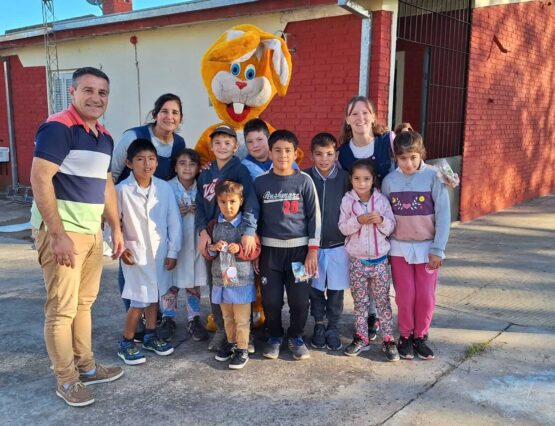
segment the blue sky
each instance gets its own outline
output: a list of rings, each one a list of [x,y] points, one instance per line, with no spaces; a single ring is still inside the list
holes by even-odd
[[[42,23],[42,0],[2,0],[0,8],[0,35],[3,35],[6,30],[28,26]],[[98,6],[92,6],[84,0],[54,0],[54,8],[56,19],[61,20],[90,14],[101,15],[101,12]],[[185,0],[133,0],[133,9],[136,10],[164,5],[181,3]]]

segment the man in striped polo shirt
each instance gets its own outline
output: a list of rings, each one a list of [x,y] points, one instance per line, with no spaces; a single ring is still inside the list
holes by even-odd
[[[117,210],[117,199],[110,168],[114,140],[98,120],[106,110],[109,92],[109,78],[99,69],[88,67],[75,70],[70,93],[72,104],[68,109],[51,116],[38,129],[31,173],[31,181],[34,197],[31,222],[39,230],[36,242],[39,262],[43,271],[47,296],[45,306],[45,323],[44,330],[46,346],[58,383],[56,394],[71,406],[85,406],[94,403],[94,398],[84,385],[113,381],[123,375],[121,368],[108,368],[96,363],[93,356],[91,338],[91,308],[98,294],[103,262],[103,246],[100,228],[102,214],[113,231],[112,237],[114,242],[113,258],[119,258],[124,248]]]

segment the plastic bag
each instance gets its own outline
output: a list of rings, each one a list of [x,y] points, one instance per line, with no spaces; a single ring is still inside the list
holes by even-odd
[[[452,188],[456,188],[459,185],[460,181],[458,174],[454,173],[454,172],[448,163],[445,159],[442,159],[436,163],[435,166],[437,169],[437,176],[441,179],[443,183]]]
[[[225,244],[219,254],[220,264],[224,286],[238,285],[239,283],[237,272],[237,266],[234,254],[229,253],[227,244]]]
[[[295,282],[297,283],[301,282],[305,282],[316,276],[314,275],[315,276],[310,275],[306,272],[304,264],[301,262],[292,262],[292,270],[295,278]]]

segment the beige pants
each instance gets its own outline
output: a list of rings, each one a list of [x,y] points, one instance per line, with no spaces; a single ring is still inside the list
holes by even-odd
[[[248,344],[250,329],[250,325],[251,303],[246,304],[220,304],[223,316],[226,334],[228,342],[232,343],[236,343],[239,349],[248,349]]]
[[[68,232],[77,252],[74,268],[58,265],[53,258],[50,247],[50,239],[48,233],[40,229],[36,241],[39,263],[42,269],[46,288],[45,319],[44,332],[47,351],[59,384],[71,384],[79,381],[79,371],[88,371],[96,367],[92,352],[91,331],[91,308],[98,294],[103,262],[103,245],[100,232],[96,235],[90,235]]]

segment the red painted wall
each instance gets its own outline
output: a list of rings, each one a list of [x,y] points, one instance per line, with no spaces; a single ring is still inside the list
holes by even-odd
[[[132,0],[104,0],[102,4],[103,15],[118,13],[133,11]]]
[[[5,91],[4,69],[3,62],[0,61],[0,147],[9,147],[7,113]],[[10,185],[11,182],[10,163],[0,163],[0,191],[2,191]]]
[[[420,132],[420,122],[422,94],[423,69],[424,51],[424,46],[415,43],[411,43],[404,40],[397,40],[397,51],[405,51],[405,76],[403,88],[398,88],[403,90],[403,100],[402,121],[411,123],[413,129]],[[396,125],[401,123],[394,123]]]
[[[555,44],[555,5],[550,5],[546,2],[530,2],[475,9],[473,15],[465,137],[463,154],[460,211],[461,220],[465,221],[555,191],[555,91],[553,51]],[[492,39],[496,36],[508,53],[502,53]]]
[[[14,126],[18,165],[19,183],[25,185],[30,185],[30,170],[33,156],[35,132],[48,115],[45,67],[23,67],[17,56],[10,56],[13,113],[15,125]],[[0,138],[5,142],[0,142],[1,146],[8,146],[8,138],[4,88],[0,92]],[[11,178],[0,172],[0,189],[6,189],[11,183]],[[2,75],[2,86],[4,85],[3,74]]]
[[[369,97],[373,101],[378,121],[386,124],[387,122],[389,95],[390,69],[391,63],[391,37],[392,13],[385,11],[378,11],[372,13],[372,29],[371,52],[370,75],[370,84]]]
[[[276,128],[286,128],[295,132],[299,138],[302,149],[308,154],[311,138],[318,132],[329,132],[338,137],[346,103],[353,96],[358,95],[360,55],[361,19],[353,15],[326,18],[290,23],[286,28],[289,48],[295,50],[292,55],[293,67],[293,75],[287,95],[283,98],[276,96],[262,116]],[[379,120],[386,123],[388,109],[391,33],[391,12],[374,12],[373,20],[370,77],[370,97],[374,102]],[[310,164],[309,155],[306,155],[305,167]]]
[[[338,136],[344,113],[344,108],[348,99],[358,93],[359,64],[361,24],[360,19],[352,15],[303,21],[288,24],[286,28],[289,48],[295,50],[292,55],[293,73],[287,96],[281,98],[276,96],[263,114],[263,118],[277,128],[286,128],[296,132],[307,159],[302,166],[309,166],[309,147],[311,138],[318,132],[329,132]]]
[[[397,44],[397,51],[405,51],[405,76],[403,92],[403,121],[410,122],[415,130],[422,132],[420,127],[425,51],[428,47],[430,54],[430,67],[427,116],[427,125],[425,136],[428,158],[438,158],[457,155],[461,152],[463,129],[463,115],[465,72],[465,55],[461,52],[466,52],[467,25],[462,21],[468,19],[466,10],[456,10],[449,13],[454,19],[444,16],[427,14],[404,17],[399,21],[399,36],[413,41],[398,39]]]

